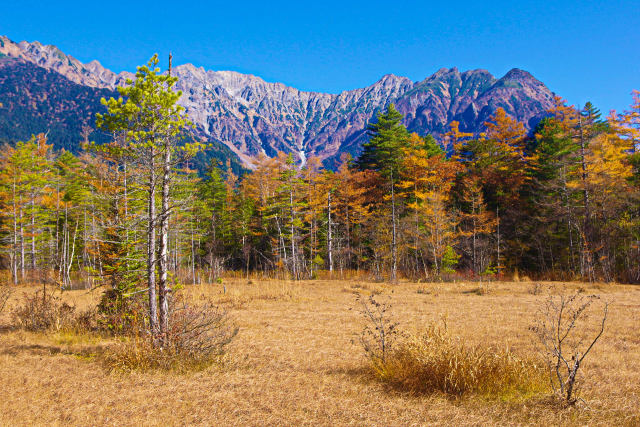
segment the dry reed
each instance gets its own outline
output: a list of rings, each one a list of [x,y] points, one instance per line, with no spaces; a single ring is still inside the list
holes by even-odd
[[[530,396],[548,390],[543,364],[531,359],[519,357],[508,349],[499,349],[486,345],[465,345],[459,337],[453,336],[447,329],[445,321],[441,323],[432,322],[419,334],[406,335],[389,354],[385,359],[371,359],[371,366],[376,377],[400,390],[415,393],[431,393],[438,392],[454,396],[460,396],[470,393],[476,393],[491,398],[501,398]]]

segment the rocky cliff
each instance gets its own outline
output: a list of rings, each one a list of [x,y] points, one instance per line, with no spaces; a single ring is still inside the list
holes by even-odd
[[[229,71],[212,71],[186,64],[175,67],[175,75],[179,77],[178,87],[183,93],[180,103],[185,107],[190,118],[197,126],[197,136],[224,144],[247,165],[262,152],[271,157],[278,151],[294,152],[302,162],[311,155],[316,155],[330,164],[344,151],[357,155],[366,136],[365,129],[368,122],[389,103],[394,103],[404,115],[408,129],[417,133],[441,135],[453,119],[459,121],[463,131],[478,133],[483,130],[483,124],[496,108],[502,107],[511,115],[532,128],[552,105],[553,95],[546,86],[526,71],[514,69],[498,80],[485,70],[459,71],[455,68],[440,70],[422,81],[414,82],[404,77],[386,75],[370,86],[335,94],[302,91],[277,83],[267,82],[258,77]],[[50,73],[55,73],[82,88],[92,89],[95,96],[84,95],[73,102],[83,104],[81,117],[98,110],[102,107],[93,105],[100,96],[111,92],[133,74],[124,72],[117,74],[103,67],[96,61],[84,64],[53,46],[25,42],[15,43],[5,37],[0,37],[0,57],[9,57],[0,68],[0,79],[10,71],[15,78],[16,67],[30,68],[32,77],[20,79],[27,93],[43,91],[43,80],[39,73],[32,70],[34,66]],[[11,105],[5,85],[0,84],[0,102]],[[27,116],[39,108],[33,99],[32,111],[26,105],[19,113]],[[60,84],[50,79],[50,84]]]

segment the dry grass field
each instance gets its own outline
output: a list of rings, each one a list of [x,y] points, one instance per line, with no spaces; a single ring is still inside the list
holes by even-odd
[[[401,284],[393,286],[373,283],[339,281],[265,282],[228,279],[222,285],[190,286],[182,291],[196,297],[208,296],[229,309],[241,329],[222,365],[187,374],[160,372],[109,372],[93,356],[111,343],[95,337],[59,333],[44,335],[9,328],[9,313],[28,289],[15,291],[0,321],[0,425],[434,425],[640,425],[640,286],[543,283],[535,292],[533,283],[491,283],[482,290],[477,283]],[[533,323],[536,310],[549,293],[578,290],[598,294],[612,303],[605,333],[586,361],[583,403],[574,408],[562,408],[543,394],[529,399],[503,400],[470,395],[458,399],[440,395],[412,395],[389,388],[366,373],[367,362],[357,339],[364,323],[355,300],[356,293],[379,294],[377,298],[392,302],[391,314],[404,330],[415,332],[430,321],[447,315],[450,330],[470,344],[488,343],[508,347],[520,355],[534,354],[536,347],[535,335],[527,329]],[[61,297],[82,307],[95,302],[99,294],[82,291],[64,292]]]

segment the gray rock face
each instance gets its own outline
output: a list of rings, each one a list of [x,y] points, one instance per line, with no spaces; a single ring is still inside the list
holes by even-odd
[[[405,115],[405,123],[410,131],[438,136],[444,133],[452,120],[460,121],[462,131],[478,133],[483,130],[485,122],[499,106],[531,129],[552,105],[553,95],[546,86],[525,71],[514,69],[498,80],[485,70],[459,72],[456,68],[442,69],[419,83],[393,75],[386,75],[371,86],[335,94],[300,91],[279,83],[269,83],[256,76],[227,71],[210,71],[187,64],[175,67],[174,72],[179,79],[177,86],[183,93],[179,103],[184,106],[200,137],[225,143],[247,166],[260,152],[272,157],[279,151],[295,153],[302,162],[312,154],[332,164],[343,152],[358,153],[366,135],[366,124],[391,102]],[[96,61],[84,64],[53,46],[25,42],[15,43],[4,37],[0,37],[0,54],[20,58],[61,74],[73,82],[91,87],[113,89],[134,75],[125,72],[117,74],[103,67]]]
[[[23,41],[17,44],[4,36],[0,36],[0,54],[29,61],[41,67],[60,73],[73,82],[87,86],[99,88],[113,88],[118,85],[124,84],[126,78],[131,78],[133,74],[125,72],[117,74],[105,68],[96,60],[85,65],[73,57],[65,54],[56,47],[51,45],[43,45],[37,41],[30,43]]]

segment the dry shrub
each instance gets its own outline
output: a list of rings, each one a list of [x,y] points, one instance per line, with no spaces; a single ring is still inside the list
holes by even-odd
[[[191,357],[216,357],[224,353],[224,349],[237,334],[238,329],[231,320],[227,312],[208,301],[200,305],[191,304],[179,297],[172,305],[172,310],[170,318],[170,328],[166,342],[179,353]]]
[[[75,306],[69,305],[51,292],[47,292],[46,286],[32,295],[24,294],[22,304],[13,311],[13,317],[14,323],[19,327],[31,331],[59,331],[63,329],[71,329],[76,327]]]
[[[8,300],[12,294],[12,290],[10,287],[6,286],[0,286],[0,314],[1,314],[6,306]]]
[[[208,302],[198,305],[188,303],[182,299],[173,302],[170,317],[170,328],[168,334],[164,337],[155,337],[148,334],[141,333],[112,347],[103,354],[103,361],[108,368],[122,371],[141,370],[162,370],[179,372],[196,371],[201,370],[221,361],[225,353],[225,348],[237,334],[238,329],[226,311]]]
[[[342,292],[347,293],[351,293],[355,295],[359,295],[361,291],[368,290],[370,290],[370,287],[368,285],[359,283],[354,283],[346,287],[346,286],[342,288]]]
[[[502,350],[487,346],[465,346],[460,339],[450,335],[444,322],[442,324],[432,323],[419,335],[405,335],[389,354],[384,362],[371,359],[373,370],[378,378],[399,389],[414,393],[430,393],[439,392],[454,396],[475,393],[490,397],[528,396],[545,390],[545,375],[539,364],[531,360],[520,358],[508,349]]]
[[[556,394],[562,398],[567,405],[572,405],[577,402],[580,383],[581,368],[586,357],[604,333],[608,312],[609,303],[602,301],[598,295],[583,295],[579,288],[576,294],[570,295],[549,296],[538,312],[535,325],[530,328],[537,336],[540,342],[542,352],[546,360],[549,374],[550,383]],[[602,314],[596,314],[597,305],[602,310]],[[591,326],[591,322],[597,327],[594,331]],[[591,319],[597,315],[595,321]]]
[[[394,344],[398,334],[397,323],[390,318],[389,311],[391,307],[390,302],[378,302],[373,294],[366,298],[358,293],[356,300],[360,305],[360,311],[366,322],[360,336],[360,341],[367,356],[371,361],[374,367],[386,365],[387,357]]]

